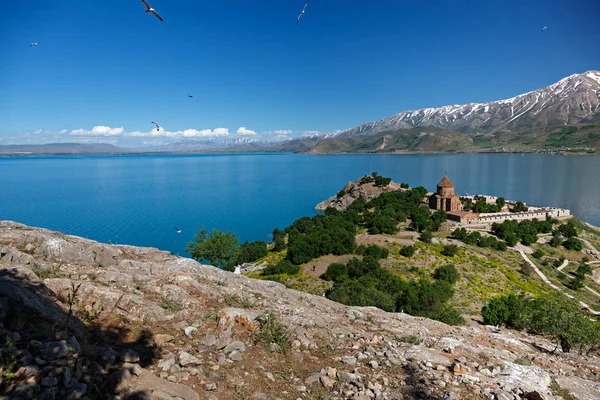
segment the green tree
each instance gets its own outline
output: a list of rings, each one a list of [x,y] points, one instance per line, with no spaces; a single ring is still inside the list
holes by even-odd
[[[289,261],[284,259],[276,264],[268,266],[262,270],[262,276],[267,276],[283,274],[290,275],[296,275],[300,270],[300,265],[295,265]]]
[[[563,246],[567,249],[569,250],[580,251],[583,249],[583,242],[575,237],[568,237],[568,239],[567,240],[563,242]]]
[[[399,253],[403,256],[409,258],[413,256],[415,252],[415,248],[413,246],[409,245],[408,246],[404,246],[401,248]]]
[[[445,245],[441,253],[442,255],[446,256],[451,257],[455,256],[458,252],[458,246],[456,245]]]
[[[434,279],[439,280],[443,280],[453,285],[457,282],[459,276],[458,272],[455,267],[451,264],[446,264],[448,265],[441,266],[435,269],[434,274]]]
[[[433,236],[431,231],[427,230],[426,230],[422,232],[421,232],[419,239],[420,240],[425,243],[431,243]]]
[[[512,212],[524,212],[528,211],[528,207],[526,207],[524,203],[520,201],[517,201],[516,205],[512,208],[509,210]]]
[[[577,229],[575,225],[572,221],[570,221],[560,226],[557,230],[560,235],[566,238],[577,237],[578,235]]]
[[[557,247],[561,245],[562,244],[562,240],[557,236],[553,236],[550,241],[549,244],[549,245],[553,247]]]
[[[250,243],[246,241],[238,248],[238,252],[236,262],[237,265],[253,262],[268,255],[267,244],[263,241],[255,241]]]
[[[533,253],[532,256],[537,259],[539,259],[544,256],[545,253],[540,249],[536,249]]]
[[[500,210],[504,207],[505,203],[505,199],[502,197],[498,197],[496,200],[496,204],[498,208],[498,210]]]
[[[214,230],[207,235],[206,228],[198,229],[198,234],[194,234],[194,241],[191,241],[186,248],[186,251],[190,253],[195,260],[200,261],[208,260],[214,266],[229,271],[233,271],[236,259],[238,239],[232,232],[224,232],[220,230]]]

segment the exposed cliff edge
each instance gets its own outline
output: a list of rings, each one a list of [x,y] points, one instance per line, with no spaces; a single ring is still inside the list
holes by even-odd
[[[368,182],[364,181],[369,176],[358,179],[353,182],[348,182],[338,194],[327,199],[314,206],[316,210],[323,211],[329,207],[335,208],[339,210],[345,210],[355,199],[362,198],[368,201],[377,197],[381,194],[387,192],[402,190],[401,185],[392,181],[384,185],[377,186],[374,181]]]
[[[600,399],[600,358],[550,352],[555,346],[542,338],[508,330],[495,333],[492,328],[473,323],[467,327],[452,327],[435,321],[368,308],[347,307],[324,298],[290,290],[279,283],[249,279],[155,249],[107,244],[0,220],[0,339],[2,379],[0,393],[12,398],[75,399],[333,399],[559,399],[568,393],[580,400]]]

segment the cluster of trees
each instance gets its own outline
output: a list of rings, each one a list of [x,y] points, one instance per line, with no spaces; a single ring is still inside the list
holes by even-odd
[[[584,261],[582,261],[575,272],[573,278],[568,279],[565,285],[573,290],[578,290],[582,289],[585,285],[584,281],[587,275],[591,275],[593,271],[591,267]]]
[[[377,172],[373,172],[371,175],[363,177],[360,182],[363,184],[370,183],[374,183],[374,186],[381,187],[386,186],[391,182],[391,178],[387,178],[385,177],[379,176]]]
[[[461,198],[462,204],[465,211],[470,211],[478,213],[495,213],[501,211],[505,204],[505,199],[502,197],[497,198],[495,203],[491,204],[487,203],[485,197],[481,196],[474,196],[475,203],[471,198]]]
[[[526,246],[533,244],[537,241],[539,233],[548,233],[552,232],[552,221],[549,219],[542,221],[535,219],[531,220],[524,220],[520,222],[513,220],[507,220],[500,223],[492,223],[492,230],[499,238],[504,240],[508,246],[515,246],[519,241]]]
[[[560,226],[552,232],[552,238],[549,243],[551,246],[556,247],[563,245],[566,249],[570,250],[581,251],[583,248],[583,242],[577,238],[578,232],[574,221],[571,220]]]
[[[317,215],[311,218],[307,217],[303,217],[297,220],[284,231],[288,234],[287,253],[286,258],[294,264],[299,265],[307,262],[322,255],[331,254],[339,255],[353,253],[356,247],[355,237],[357,229],[355,222],[346,217],[345,213],[330,207],[326,211],[324,215]]]
[[[485,236],[476,231],[470,233],[464,228],[458,228],[452,232],[451,237],[455,239],[459,240],[467,244],[473,245],[477,245],[479,247],[487,247],[501,251],[505,251],[507,249],[507,245],[505,242],[497,240],[494,236]]]
[[[581,353],[587,353],[598,350],[600,345],[600,323],[581,312],[577,301],[567,298],[558,292],[554,291],[545,295],[533,299],[520,295],[512,294],[500,296],[492,299],[481,309],[484,323],[492,325],[500,325],[519,330],[525,329],[537,334],[549,336],[558,342],[555,350],[560,346],[563,352],[569,352],[573,349],[577,349]]]
[[[522,202],[521,201],[517,201],[515,205],[511,209],[510,207],[510,212],[524,212],[528,211],[528,207]]]
[[[367,255],[361,260],[354,258],[346,264],[333,263],[320,278],[334,282],[333,287],[325,294],[328,298],[344,304],[358,306],[374,306],[390,312],[406,312],[410,314],[436,319],[449,324],[463,324],[464,320],[458,311],[447,305],[447,301],[453,296],[455,283],[458,275],[454,266],[446,266],[438,268],[434,275],[434,280],[422,279],[415,281],[406,281],[381,267],[378,257],[371,255]]]
[[[192,256],[196,260],[202,262],[208,261],[213,266],[229,271],[233,271],[235,266],[247,262],[252,262],[268,255],[267,244],[263,241],[246,242],[238,247],[239,240],[236,235],[230,232],[224,232],[220,230],[214,230],[207,234],[206,228],[201,228],[194,236],[194,240],[189,243],[186,249]]]

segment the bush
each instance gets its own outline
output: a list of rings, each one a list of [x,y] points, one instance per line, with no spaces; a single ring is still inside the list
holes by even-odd
[[[563,246],[567,249],[569,250],[580,251],[583,249],[583,242],[575,237],[569,237],[568,239],[563,242]]]
[[[458,246],[456,245],[445,245],[441,253],[443,255],[448,257],[452,257],[456,255],[458,252]]]
[[[320,276],[321,279],[329,281],[340,282],[348,279],[348,269],[345,264],[335,263],[331,263],[328,267],[326,272]]]
[[[402,188],[407,189],[409,188],[409,184],[405,183],[401,183],[400,186]]]
[[[466,323],[464,318],[462,316],[459,311],[450,306],[446,306],[438,311],[431,314],[430,318],[440,321],[449,325],[463,325]]]
[[[389,255],[389,250],[386,248],[381,247],[376,245],[368,245],[366,248],[364,255],[366,256],[370,256],[379,259],[384,259],[388,257]]]
[[[266,243],[263,241],[255,241],[250,243],[247,241],[238,248],[238,253],[236,263],[239,265],[245,263],[249,263],[257,260],[266,256],[267,256],[268,252]]]
[[[262,276],[279,275],[279,274],[294,275],[298,274],[300,270],[300,266],[294,264],[287,260],[283,260],[275,265],[268,266],[262,270]]]
[[[436,268],[434,272],[434,279],[438,280],[442,280],[447,282],[451,284],[455,284],[459,277],[459,275],[454,265],[449,264]]]
[[[284,355],[290,353],[290,345],[289,341],[291,334],[281,322],[279,322],[273,310],[269,310],[258,317],[257,320],[260,324],[260,331],[257,337],[257,342],[264,344],[267,349],[268,349],[271,343],[275,343]]]
[[[573,221],[568,221],[568,222],[564,224],[557,228],[557,232],[562,236],[566,238],[573,238],[578,236],[578,234],[577,229]]]
[[[506,251],[507,249],[507,244],[505,242],[499,241],[498,241],[496,245],[496,250],[501,251]]]
[[[286,248],[285,239],[285,233],[276,228],[275,228],[272,233],[273,239],[273,251],[278,252],[283,250]]]
[[[539,259],[544,256],[545,253],[540,249],[536,249],[532,254],[533,257],[537,259]]]
[[[425,243],[431,243],[433,236],[431,231],[427,230],[424,230],[426,231],[421,232],[419,239],[420,240]]]
[[[407,246],[404,246],[401,248],[399,253],[403,256],[408,258],[412,257],[415,253],[415,248],[411,245]]]

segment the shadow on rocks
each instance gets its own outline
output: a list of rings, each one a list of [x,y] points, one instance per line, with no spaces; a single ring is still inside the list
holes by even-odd
[[[77,300],[77,287],[74,283],[67,293],[53,293],[34,275],[24,269],[0,269],[0,397],[5,396],[11,399],[60,399],[73,400],[81,398],[96,399],[109,399],[117,393],[123,398],[128,398],[128,382],[144,373],[144,367],[149,366],[160,353],[152,340],[152,334],[141,325],[127,324],[118,315],[97,311]],[[136,392],[131,398],[147,398]]]

